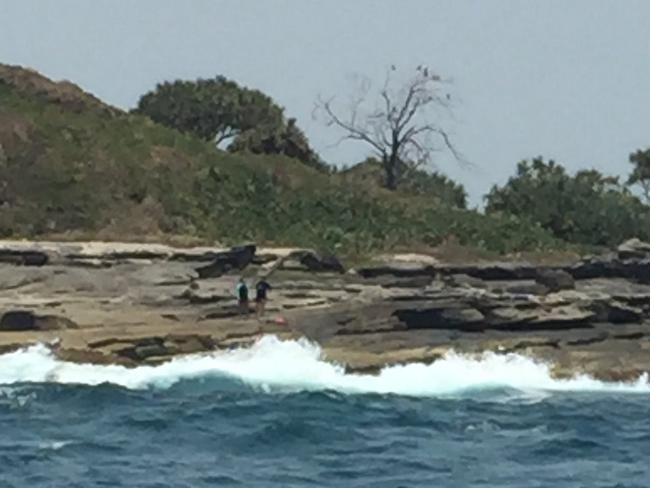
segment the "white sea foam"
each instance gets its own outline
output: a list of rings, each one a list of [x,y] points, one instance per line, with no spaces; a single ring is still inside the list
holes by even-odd
[[[647,374],[632,383],[604,383],[584,375],[565,380],[552,379],[549,366],[516,354],[486,354],[479,358],[471,358],[456,354],[450,354],[432,364],[414,364],[386,367],[377,375],[346,374],[343,368],[324,360],[318,346],[305,340],[282,341],[273,336],[265,336],[251,347],[202,355],[180,357],[160,365],[130,368],[114,365],[105,366],[69,363],[56,359],[45,346],[39,345],[0,356],[0,385],[28,382],[48,382],[96,385],[103,383],[110,383],[133,389],[154,387],[166,388],[183,379],[217,376],[227,376],[262,389],[299,390],[332,390],[347,393],[387,393],[420,396],[446,395],[476,389],[511,388],[526,392],[583,391],[609,391],[650,393]]]

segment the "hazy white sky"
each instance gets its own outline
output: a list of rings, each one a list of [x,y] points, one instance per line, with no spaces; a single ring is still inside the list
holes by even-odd
[[[440,154],[436,167],[465,184],[475,204],[492,184],[508,179],[520,159],[542,155],[555,158],[571,169],[593,167],[614,174],[628,174],[627,156],[632,150],[650,145],[650,1],[644,0],[235,0],[0,0],[0,62],[30,66],[55,79],[70,79],[109,103],[126,109],[135,105],[139,96],[164,79],[225,76],[268,93],[296,117],[317,150],[331,163],[352,163],[365,157],[367,149],[351,142],[332,148],[339,134],[310,117],[317,95],[344,94],[350,89],[350,75],[360,72],[380,81],[389,64],[408,69],[422,63],[453,80],[453,91],[459,98],[452,130],[458,147],[476,167],[460,169],[451,156]]]

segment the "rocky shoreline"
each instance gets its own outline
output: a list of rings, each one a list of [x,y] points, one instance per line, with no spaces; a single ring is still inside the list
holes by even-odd
[[[346,270],[336,258],[298,249],[259,249],[252,245],[231,249],[201,247],[181,249],[155,244],[0,241],[0,352],[8,352],[38,342],[56,342],[55,353],[68,361],[126,365],[157,364],[175,356],[243,346],[252,343],[263,332],[286,338],[306,337],[320,344],[326,359],[342,364],[351,372],[377,372],[382,366],[412,362],[432,362],[452,350],[467,354],[515,352],[549,362],[558,378],[584,373],[608,381],[634,380],[650,369],[650,244],[634,240],[622,244],[615,252],[550,266],[519,262],[445,263],[424,255],[392,255],[353,270]],[[273,288],[265,322],[239,316],[232,291],[240,274],[250,278],[269,273]]]

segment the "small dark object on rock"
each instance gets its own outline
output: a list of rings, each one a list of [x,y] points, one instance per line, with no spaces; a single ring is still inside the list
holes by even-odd
[[[213,263],[196,269],[200,279],[219,277],[232,270],[241,270],[248,266],[254,258],[256,251],[256,245],[249,245],[234,247],[228,251],[215,253]]]
[[[333,272],[344,273],[345,269],[337,257],[331,254],[324,254],[320,256],[315,253],[310,251],[305,251],[300,257],[300,263],[308,269],[308,270],[318,272],[325,272],[329,271]]]
[[[551,292],[556,292],[562,290],[569,290],[575,288],[575,282],[573,277],[568,272],[561,270],[545,269],[537,270],[536,282],[546,287]]]

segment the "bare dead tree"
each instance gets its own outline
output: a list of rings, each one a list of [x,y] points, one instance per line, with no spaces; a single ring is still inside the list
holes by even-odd
[[[340,128],[345,133],[339,142],[346,140],[360,141],[368,145],[381,161],[385,174],[385,184],[388,189],[395,190],[405,171],[414,169],[431,162],[432,154],[441,149],[448,149],[458,161],[462,159],[452,143],[448,132],[433,121],[442,115],[433,113],[435,109],[451,112],[451,96],[443,89],[446,82],[424,66],[418,66],[413,77],[397,89],[393,80],[396,70],[395,66],[391,66],[387,73],[383,86],[371,101],[370,82],[362,83],[358,95],[352,99],[346,118],[333,108],[334,98],[326,100],[319,98],[315,108],[324,115],[326,125]],[[369,111],[366,106],[374,103]]]

